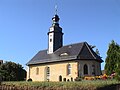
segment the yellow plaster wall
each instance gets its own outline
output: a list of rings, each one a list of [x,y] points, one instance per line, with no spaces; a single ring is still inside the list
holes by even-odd
[[[47,64],[41,65],[29,66],[29,69],[30,75],[29,75],[32,80],[35,81],[45,81],[46,80],[45,77],[45,69],[46,67],[50,67],[50,81],[59,81],[59,77],[61,74],[62,78],[62,82],[64,77],[65,78],[66,78],[67,81],[69,79],[71,82],[71,78],[72,76],[73,80],[77,77],[77,72],[78,74],[77,70],[78,72],[77,66],[78,68],[77,63],[78,62],[61,62],[59,63]],[[67,65],[70,64],[71,66],[71,74],[69,75],[67,75]],[[36,73],[36,68],[39,68],[39,73],[37,76]]]

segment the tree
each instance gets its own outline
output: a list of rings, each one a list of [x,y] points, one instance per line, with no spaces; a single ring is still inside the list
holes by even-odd
[[[106,62],[105,67],[106,74],[110,75],[114,72],[118,73],[116,72],[120,71],[118,70],[120,66],[120,54],[119,56],[120,52],[120,47],[113,39],[109,45],[108,51],[107,52],[107,56],[105,62]]]
[[[19,81],[24,80],[26,76],[26,71],[23,69],[22,65],[14,63],[15,62],[7,62],[3,63],[0,67],[0,75],[3,79],[5,81]]]
[[[118,52],[116,50],[117,55],[117,59],[115,72],[116,74],[116,79],[120,81],[120,46]]]

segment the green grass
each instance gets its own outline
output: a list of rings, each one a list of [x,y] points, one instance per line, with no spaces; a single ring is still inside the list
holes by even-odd
[[[77,82],[30,82],[22,81],[18,82],[16,81],[6,82],[2,82],[2,84],[10,85],[21,86],[31,86],[44,88],[42,87],[46,88],[44,87],[50,88],[48,87],[52,88],[56,88],[60,87],[65,88],[74,88],[78,87],[85,88],[92,88],[90,87],[94,88],[98,88],[107,86],[116,84],[120,84],[120,82],[119,82],[115,80],[98,80],[90,81],[86,80],[88,81],[84,80],[83,81]]]

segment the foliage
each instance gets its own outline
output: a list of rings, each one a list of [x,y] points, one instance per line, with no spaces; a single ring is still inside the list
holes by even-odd
[[[87,76],[83,78],[85,79],[83,80],[95,80],[97,78],[93,76]]]
[[[116,73],[118,73],[115,75],[120,75],[120,69],[119,71],[120,65],[120,47],[113,39],[109,45],[108,51],[107,52],[107,56],[105,62],[106,62],[105,66],[105,70],[107,75],[110,75],[115,72]]]
[[[76,76],[75,81],[81,81],[83,79],[81,77],[77,77]]]
[[[26,72],[23,68],[22,65],[14,63],[15,62],[7,62],[3,63],[0,67],[0,75],[3,79],[5,81],[17,81],[24,80],[26,76]]]
[[[117,53],[116,51],[117,55],[117,57],[116,55],[117,59],[115,72],[116,73],[115,78],[116,80],[120,81],[120,46]]]
[[[49,88],[53,87],[51,88],[67,88],[67,90],[70,90],[68,89],[73,90],[70,88],[80,88],[80,90],[84,90],[82,89],[89,90],[87,89],[92,90],[94,89],[92,88],[98,88],[107,86],[112,85],[119,84],[119,82],[115,80],[96,80],[92,81],[86,80],[88,81],[85,80],[83,80],[79,82],[24,82],[26,81],[18,82],[3,82],[2,84],[19,86],[31,86],[45,88],[45,87]]]

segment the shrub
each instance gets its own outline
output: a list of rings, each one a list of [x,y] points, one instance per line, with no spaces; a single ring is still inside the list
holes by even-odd
[[[116,75],[115,78],[117,81],[120,81],[120,76],[118,75]]]
[[[84,80],[93,80],[97,79],[93,76],[88,76],[84,77]]]
[[[76,81],[80,81],[83,80],[79,77],[76,77],[75,80]]]
[[[103,80],[106,80],[108,77],[105,73],[102,77]]]

